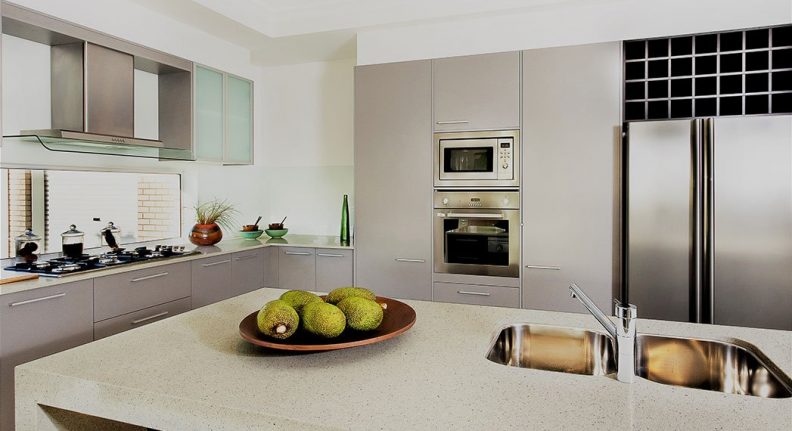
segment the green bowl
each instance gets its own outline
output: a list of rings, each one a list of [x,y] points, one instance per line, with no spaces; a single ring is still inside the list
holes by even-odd
[[[284,236],[288,233],[288,229],[266,229],[265,231],[267,235],[273,238],[279,238]]]
[[[256,239],[260,237],[263,233],[263,231],[261,230],[258,230],[254,231],[240,231],[239,233],[242,238],[249,239]]]

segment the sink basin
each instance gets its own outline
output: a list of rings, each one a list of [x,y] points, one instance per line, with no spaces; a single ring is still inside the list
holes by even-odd
[[[494,339],[486,356],[490,361],[504,365],[519,367],[587,375],[604,375],[615,372],[612,344],[608,336],[603,333],[578,329],[530,324],[504,326]]]
[[[768,398],[792,398],[792,381],[754,346],[738,340],[730,342],[639,334],[636,340],[636,374],[648,380],[664,384]]]
[[[792,380],[755,347],[741,340],[723,341],[642,334],[636,336],[636,375],[656,383],[766,398],[792,398]],[[580,329],[531,324],[516,324],[502,328],[492,342],[486,356],[488,360],[503,365],[586,375],[606,375],[616,372],[613,343],[605,333]]]

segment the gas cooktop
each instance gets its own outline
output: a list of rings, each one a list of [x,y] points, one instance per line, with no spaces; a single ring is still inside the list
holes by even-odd
[[[138,247],[133,250],[119,249],[97,255],[89,255],[85,254],[77,258],[67,257],[56,258],[45,261],[23,262],[4,268],[5,270],[38,274],[43,277],[61,277],[73,274],[110,268],[120,266],[197,254],[199,252],[192,250],[185,250],[185,246],[174,246],[156,245],[153,250],[146,247]]]

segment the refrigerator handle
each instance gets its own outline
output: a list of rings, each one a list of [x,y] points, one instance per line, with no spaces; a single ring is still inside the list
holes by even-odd
[[[691,236],[692,240],[690,294],[689,307],[689,317],[691,322],[702,323],[703,258],[704,238],[702,230],[704,214],[703,195],[703,167],[704,151],[703,120],[695,119],[691,121],[690,149],[691,153],[691,164],[690,168],[691,182]]]
[[[703,217],[702,232],[702,269],[701,318],[703,323],[714,323],[714,254],[715,246],[714,242],[715,192],[715,123],[716,119],[708,118],[703,121],[703,190],[702,202],[703,208],[702,213]]]

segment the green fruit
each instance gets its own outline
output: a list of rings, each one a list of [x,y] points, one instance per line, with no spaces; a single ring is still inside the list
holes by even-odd
[[[337,306],[346,316],[348,326],[356,330],[363,331],[373,330],[379,327],[383,319],[384,314],[381,305],[372,300],[360,297],[349,297],[339,302]]]
[[[302,316],[303,326],[308,332],[326,338],[333,338],[339,336],[344,330],[346,326],[346,318],[343,312],[339,308],[334,305],[323,302],[312,302],[303,306],[303,312]]]
[[[332,304],[337,304],[344,299],[350,297],[362,297],[371,300],[375,300],[376,296],[373,292],[367,289],[358,287],[341,287],[333,290],[327,295],[325,301]]]
[[[280,299],[286,302],[291,306],[299,313],[301,313],[303,306],[311,302],[322,302],[322,299],[318,296],[312,293],[307,291],[295,290],[290,290],[281,295]]]
[[[294,334],[298,327],[299,323],[299,317],[296,311],[287,302],[280,300],[274,300],[266,304],[257,314],[257,325],[259,330],[264,334],[271,337],[279,339],[285,339]]]

